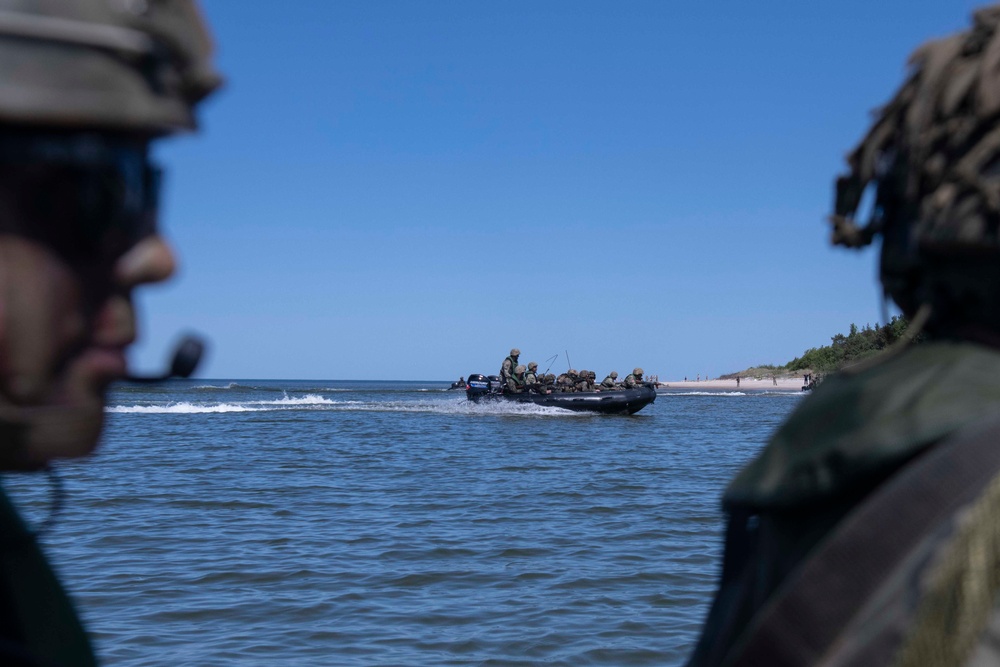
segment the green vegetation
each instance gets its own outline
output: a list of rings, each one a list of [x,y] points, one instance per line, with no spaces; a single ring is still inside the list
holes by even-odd
[[[761,365],[740,372],[721,376],[724,379],[733,379],[738,375],[742,377],[799,376],[806,372],[822,374],[829,373],[877,354],[900,339],[908,326],[907,320],[901,316],[895,316],[886,325],[873,327],[867,324],[862,328],[851,323],[848,335],[838,334],[832,337],[830,345],[807,350],[803,355],[794,359],[783,366]],[[923,339],[922,334],[917,336],[916,343]]]
[[[861,330],[855,324],[851,324],[849,335],[838,334],[832,337],[831,345],[810,349],[801,356],[788,363],[786,369],[793,372],[807,369],[821,373],[834,371],[877,354],[901,338],[907,327],[907,321],[902,316],[895,316],[886,325],[874,327],[866,324]]]

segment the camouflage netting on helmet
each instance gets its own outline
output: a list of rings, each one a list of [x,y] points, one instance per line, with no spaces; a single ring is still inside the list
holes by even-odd
[[[973,327],[1000,332],[1000,90],[1000,4],[976,12],[971,30],[921,46],[911,57],[912,73],[893,99],[877,113],[875,124],[848,158],[851,173],[838,179],[832,242],[850,247],[867,246],[877,234],[883,237],[880,275],[886,291],[910,318],[925,304],[931,307],[931,319],[926,327],[932,333],[952,334]],[[854,220],[867,185],[876,184],[876,195],[871,219],[862,227]]]

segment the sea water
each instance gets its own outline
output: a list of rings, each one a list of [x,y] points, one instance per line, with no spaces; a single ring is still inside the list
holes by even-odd
[[[106,435],[97,457],[60,465],[65,505],[41,541],[79,608],[105,665],[680,665],[695,641],[718,575],[721,546],[720,495],[728,479],[755,454],[801,398],[799,394],[745,391],[661,392],[655,403],[634,416],[589,415],[533,406],[471,403],[445,383],[311,381],[190,381],[152,387],[120,386],[109,397]],[[4,484],[30,521],[39,525],[49,514],[53,494],[44,475],[5,475]]]

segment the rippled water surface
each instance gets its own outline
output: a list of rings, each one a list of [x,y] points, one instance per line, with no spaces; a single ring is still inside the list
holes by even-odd
[[[679,665],[691,648],[717,576],[720,546],[719,494],[728,478],[757,451],[800,398],[796,393],[661,393],[654,404],[632,417],[584,415],[530,406],[477,406],[439,382],[181,381],[156,388],[120,387],[111,395],[106,439],[97,458],[62,466],[67,505],[43,543],[79,605],[106,665]],[[5,485],[31,520],[44,519],[49,497],[43,476],[7,476]]]

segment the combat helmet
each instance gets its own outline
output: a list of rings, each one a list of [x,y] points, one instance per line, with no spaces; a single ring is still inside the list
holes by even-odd
[[[848,158],[850,172],[837,180],[832,242],[850,247],[863,247],[881,235],[880,278],[885,291],[917,328],[925,321],[929,334],[964,334],[983,329],[1000,331],[1000,69],[996,65],[1000,44],[1000,5],[977,11],[971,30],[923,45],[911,56],[911,74],[892,100],[879,111],[873,126]],[[869,184],[876,189],[870,220],[860,225],[854,220]]]
[[[632,374],[635,376],[642,376],[644,372],[642,368],[640,367],[636,367],[635,369],[634,367]]]
[[[538,365],[536,362],[532,361],[530,362],[529,362],[527,366],[528,370],[532,370],[532,371],[537,369]]]
[[[517,348],[512,348],[509,356],[514,357],[518,357],[520,354],[520,350]]]
[[[514,368],[514,373],[518,375],[523,374],[526,370],[525,366],[523,365],[519,365]]]
[[[609,375],[613,379],[617,379],[618,375],[617,371],[612,370]]]
[[[212,44],[194,0],[174,0],[170,2],[145,0],[21,0],[5,4],[0,13],[0,123],[11,125],[45,126],[137,132],[154,136],[195,127],[194,106],[222,83],[211,64]]]

